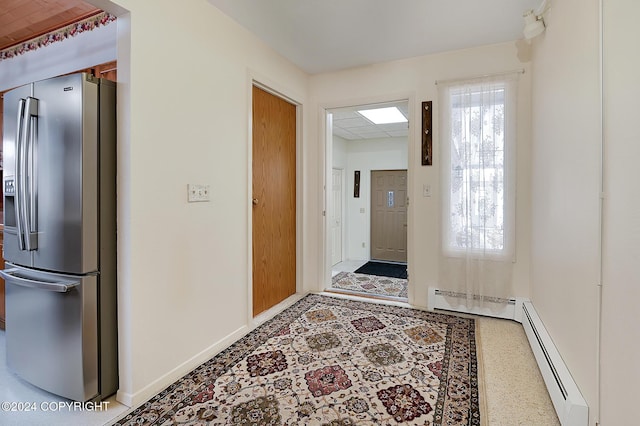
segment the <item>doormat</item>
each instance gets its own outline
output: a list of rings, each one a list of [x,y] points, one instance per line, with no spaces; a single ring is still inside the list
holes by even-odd
[[[355,271],[355,273],[389,277],[396,278],[407,279],[407,264],[399,264],[380,262],[374,261],[370,261]]]
[[[312,294],[307,296],[253,331],[161,392],[120,420],[116,425],[234,424],[253,425],[387,425],[393,424],[422,425],[480,425],[475,328],[474,320],[443,314]]]

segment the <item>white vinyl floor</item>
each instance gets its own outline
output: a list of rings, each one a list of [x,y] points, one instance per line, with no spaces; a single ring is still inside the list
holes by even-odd
[[[0,425],[5,426],[101,426],[109,423],[128,410],[128,407],[116,402],[114,395],[101,404],[81,404],[75,405],[70,401],[42,390],[22,380],[7,368],[6,357],[5,330],[0,330]]]

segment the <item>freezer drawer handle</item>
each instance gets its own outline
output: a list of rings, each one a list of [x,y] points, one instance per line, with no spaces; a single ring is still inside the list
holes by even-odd
[[[19,271],[18,269],[7,269],[5,270],[0,270],[0,276],[6,280],[20,286],[34,288],[44,290],[64,293],[69,291],[76,286],[80,284],[78,281],[45,282],[24,278],[17,275]]]

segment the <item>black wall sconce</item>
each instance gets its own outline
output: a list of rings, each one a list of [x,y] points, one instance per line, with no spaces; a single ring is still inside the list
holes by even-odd
[[[354,198],[359,198],[360,192],[360,172],[361,171],[357,170],[355,171],[354,172]]]

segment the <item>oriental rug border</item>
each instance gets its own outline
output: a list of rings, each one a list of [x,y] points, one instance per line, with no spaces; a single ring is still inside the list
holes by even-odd
[[[275,425],[480,425],[475,319],[381,304],[310,294],[246,335],[118,421],[115,425],[191,425],[212,424]]]

